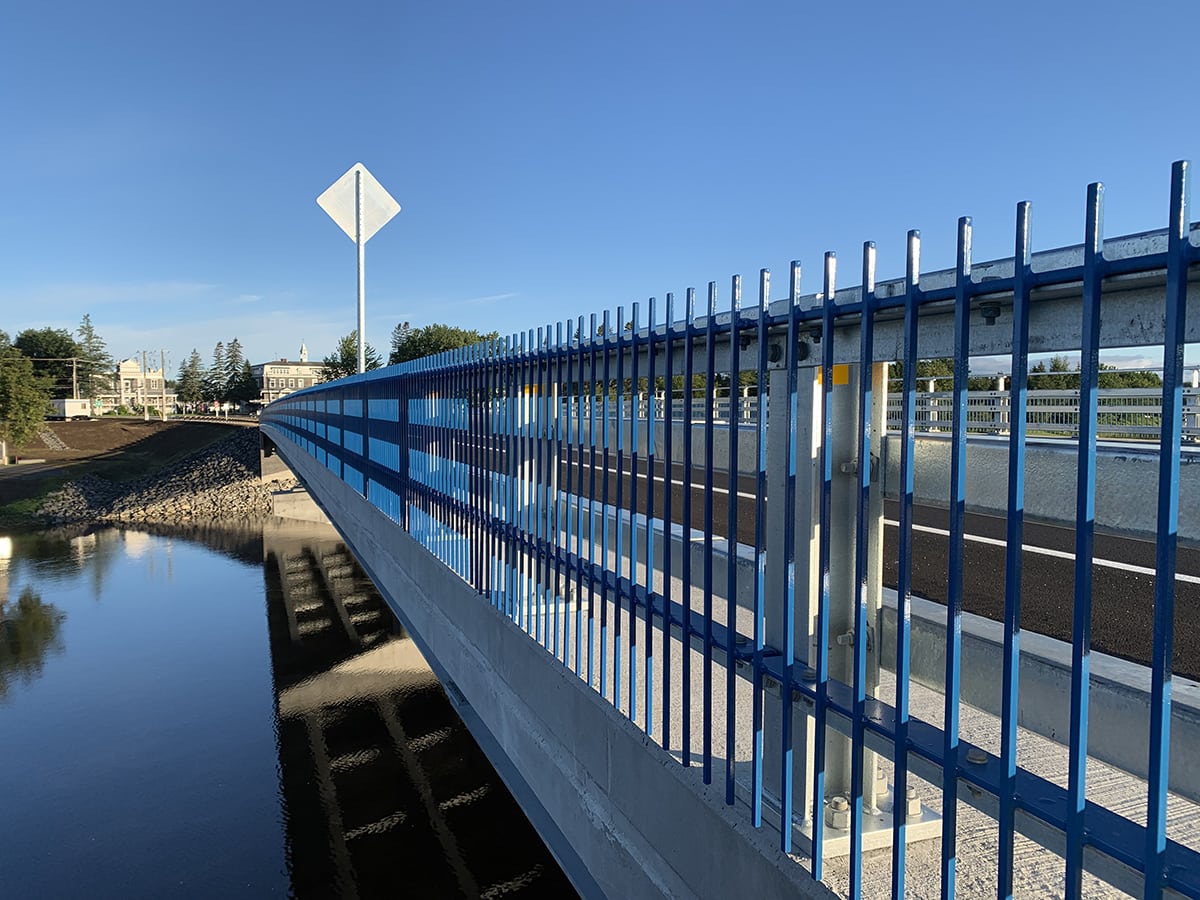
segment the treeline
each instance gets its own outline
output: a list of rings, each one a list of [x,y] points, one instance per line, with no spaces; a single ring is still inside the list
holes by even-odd
[[[260,388],[252,375],[250,362],[245,356],[240,342],[236,336],[227,344],[219,340],[213,350],[210,364],[205,366],[197,349],[193,348],[188,358],[180,366],[176,383],[177,402],[190,406],[202,402],[227,402],[241,405],[257,399],[260,394]]]
[[[415,329],[406,321],[397,325],[392,331],[387,366],[498,338],[498,332],[485,332],[437,323]],[[332,380],[357,373],[357,332],[351,332],[339,339],[333,353],[323,358],[320,375],[323,380]],[[382,367],[385,363],[377,350],[368,343],[364,348],[364,367],[367,372]]]
[[[34,436],[50,409],[50,400],[76,396],[91,399],[112,388],[113,361],[103,340],[92,325],[89,315],[85,314],[74,335],[65,329],[25,329],[12,340],[7,332],[0,330],[0,439],[20,447]]]
[[[1081,369],[1077,363],[1073,369],[1068,357],[1060,355],[1038,363],[1029,370],[1028,385],[1029,390],[1079,390],[1081,383]],[[1098,386],[1102,388],[1153,388],[1162,386],[1161,376],[1149,371],[1122,371],[1112,364],[1099,363]],[[916,368],[917,391],[928,392],[931,381],[935,392],[950,390],[953,376],[953,359],[918,360]],[[969,375],[967,387],[971,391],[996,390],[996,376],[981,376]],[[889,378],[894,388],[903,379],[903,363],[893,362],[890,367]]]
[[[1079,390],[1081,383],[1081,369],[1078,364],[1072,369],[1066,356],[1054,356],[1048,363],[1040,362],[1031,368],[1028,385],[1031,390]],[[1162,386],[1162,379],[1158,374],[1148,371],[1118,371],[1115,366],[1100,362],[1097,379],[1098,387],[1107,389],[1114,388],[1158,388]]]
[[[85,314],[74,334],[66,329],[44,328],[23,330],[11,341],[6,332],[0,330],[0,351],[17,354],[30,360],[32,376],[50,398],[64,398],[76,396],[91,399],[112,389],[114,361],[107,351],[105,342],[95,330],[89,314]]]

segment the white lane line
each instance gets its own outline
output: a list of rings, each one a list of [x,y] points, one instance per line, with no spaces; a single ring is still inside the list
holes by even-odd
[[[1093,565],[1152,576],[1156,574],[1154,569],[1136,565],[1109,560],[1093,558]],[[1063,559],[1074,560],[1075,554],[1068,552],[1026,544],[1022,544],[1022,551]],[[1007,547],[1007,542],[1003,540],[968,534],[964,536],[966,541],[1001,547]],[[950,531],[943,529],[925,525],[913,524],[913,530],[949,537]],[[1190,584],[1200,584],[1200,576],[1194,576],[1176,572],[1175,580]],[[894,527],[899,527],[899,521],[885,518],[885,524]]]
[[[712,488],[713,493],[728,495],[729,491],[727,487],[723,487],[715,483]],[[751,492],[745,492],[739,490],[736,495],[741,498],[752,499],[756,498],[758,494]],[[671,479],[670,484],[682,487],[686,484],[680,479]],[[663,475],[655,473],[653,477],[657,483],[664,483]],[[704,489],[704,484],[693,482],[691,486],[695,489]],[[610,466],[606,471],[616,474],[617,468]],[[605,471],[604,466],[598,465],[594,468],[599,472]],[[627,468],[620,473],[627,477],[631,474]],[[644,478],[645,472],[640,470],[635,474]],[[727,474],[714,470],[714,474],[723,475]],[[724,481],[728,480],[726,475]],[[748,477],[740,475],[739,477]]]

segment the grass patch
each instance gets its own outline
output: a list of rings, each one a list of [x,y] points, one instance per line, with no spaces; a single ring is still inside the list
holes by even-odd
[[[58,486],[48,487],[40,496],[25,498],[13,501],[0,507],[0,528],[17,529],[44,527],[45,523],[36,517],[36,511],[40,506],[45,495]]]

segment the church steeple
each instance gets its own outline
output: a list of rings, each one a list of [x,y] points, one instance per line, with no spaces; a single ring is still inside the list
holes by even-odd
[[[299,361],[302,363],[308,363],[308,350],[306,344],[302,341],[299,353]]]

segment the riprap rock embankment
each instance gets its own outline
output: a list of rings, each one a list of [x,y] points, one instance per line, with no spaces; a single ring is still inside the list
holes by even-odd
[[[240,428],[235,433],[152,475],[129,482],[114,482],[92,475],[85,475],[68,483],[47,497],[37,512],[39,516],[55,524],[131,521],[165,523],[260,519],[272,513],[272,491],[290,488],[295,482],[275,482],[269,487],[261,483],[259,472],[259,436],[257,428]]]

